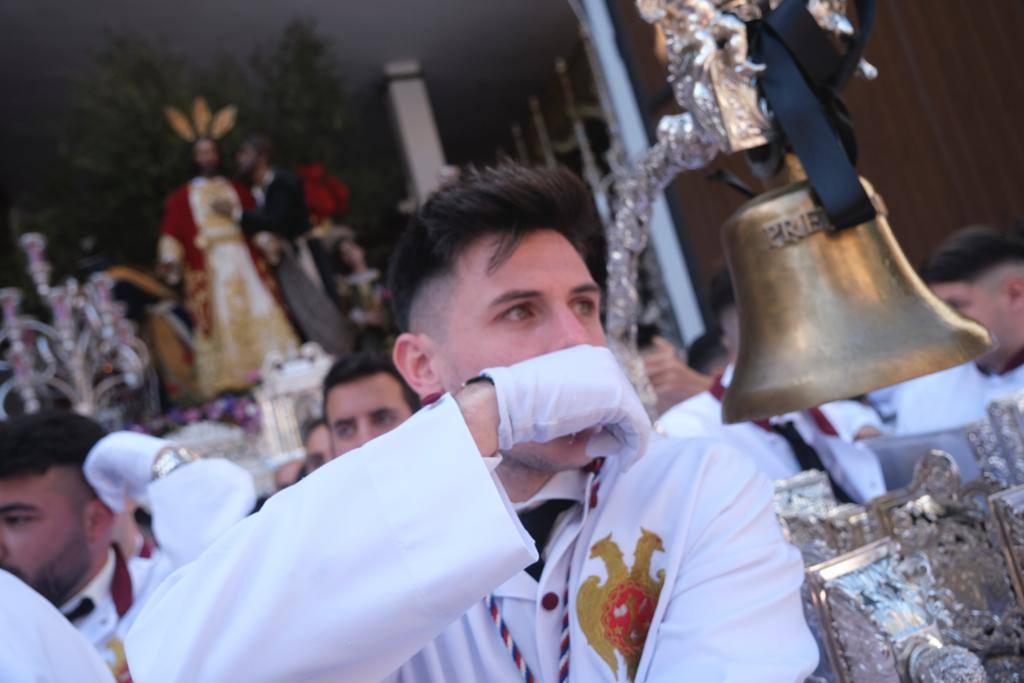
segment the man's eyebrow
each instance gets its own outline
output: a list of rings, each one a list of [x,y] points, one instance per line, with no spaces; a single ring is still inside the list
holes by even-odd
[[[340,425],[344,425],[351,424],[355,423],[356,419],[352,417],[347,417],[345,418],[341,418],[334,420],[331,424],[335,427]]]
[[[601,288],[595,283],[586,283],[576,287],[571,290],[571,294],[576,294],[591,293],[601,295]]]
[[[498,306],[515,301],[539,297],[541,296],[541,292],[534,290],[510,290],[505,292],[493,300],[489,305],[491,307]]]
[[[33,512],[37,511],[37,507],[27,503],[17,502],[9,504],[0,507],[0,515],[9,514],[13,512]]]

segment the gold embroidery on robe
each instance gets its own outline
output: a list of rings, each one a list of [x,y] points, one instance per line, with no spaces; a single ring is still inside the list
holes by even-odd
[[[105,651],[102,651],[103,657],[111,672],[116,683],[133,683],[129,670],[123,643],[119,638],[113,636],[105,645]]]
[[[196,377],[201,394],[209,398],[223,391],[245,389],[253,383],[253,374],[259,372],[267,355],[272,352],[284,354],[290,348],[298,346],[298,340],[274,293],[261,260],[254,261],[238,224],[211,209],[215,199],[226,199],[237,206],[239,201],[233,186],[221,177],[202,181],[194,180],[189,184],[189,201],[198,232],[194,242],[203,251],[205,270],[189,270],[186,274],[186,290],[195,319],[196,332],[194,339]]]
[[[623,659],[629,680],[634,680],[665,577],[665,570],[659,570],[654,578],[650,573],[652,557],[655,551],[664,551],[663,542],[659,536],[643,528],[633,554],[635,564],[630,569],[625,563],[622,551],[609,535],[598,541],[591,548],[590,559],[600,558],[605,563],[607,578],[602,586],[599,576],[590,576],[581,585],[576,598],[577,617],[589,644],[609,667],[618,681],[620,666],[616,653]]]

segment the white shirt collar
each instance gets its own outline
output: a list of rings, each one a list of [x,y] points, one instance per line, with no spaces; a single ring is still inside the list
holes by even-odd
[[[517,513],[528,511],[549,500],[556,499],[572,500],[578,502],[583,502],[585,497],[586,480],[588,475],[582,470],[571,470],[556,473],[542,486],[540,490],[527,500],[520,503],[515,503],[514,507]]]
[[[97,574],[83,589],[60,607],[61,612],[67,614],[76,609],[83,599],[90,598],[96,607],[101,604],[105,597],[110,595],[116,563],[114,549],[108,549],[107,559],[101,570]]]
[[[274,169],[270,168],[264,176],[262,182],[257,185],[261,190],[265,192],[268,187],[274,180],[275,176]]]
[[[723,372],[721,379],[721,383],[724,388],[728,388],[730,384],[734,374],[734,364],[730,363],[726,367]]]

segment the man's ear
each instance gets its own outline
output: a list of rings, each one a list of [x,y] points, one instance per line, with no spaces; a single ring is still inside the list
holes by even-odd
[[[87,540],[91,544],[99,540],[109,541],[112,535],[116,514],[104,503],[97,496],[86,502],[85,511],[85,527]]]
[[[396,340],[393,352],[393,360],[396,367],[406,382],[421,399],[444,391],[441,376],[436,365],[440,361],[437,356],[435,343],[424,334],[404,332]]]
[[[1024,275],[1016,270],[1006,277],[1002,284],[1002,292],[1010,306],[1017,311],[1024,310]]]

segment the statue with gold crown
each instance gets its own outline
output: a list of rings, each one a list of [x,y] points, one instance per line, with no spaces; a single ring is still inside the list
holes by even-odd
[[[231,105],[213,114],[203,98],[195,98],[191,117],[170,106],[164,110],[174,132],[192,145],[193,177],[174,191],[166,200],[158,252],[161,272],[169,283],[184,285],[186,305],[194,324],[194,366],[198,388],[205,398],[225,391],[247,389],[269,353],[285,353],[299,343],[279,300],[277,288],[260,253],[244,236],[237,220],[243,210],[255,206],[250,190],[220,174],[220,154],[217,142],[234,126],[237,110]],[[234,209],[229,215],[218,208],[228,204]]]

